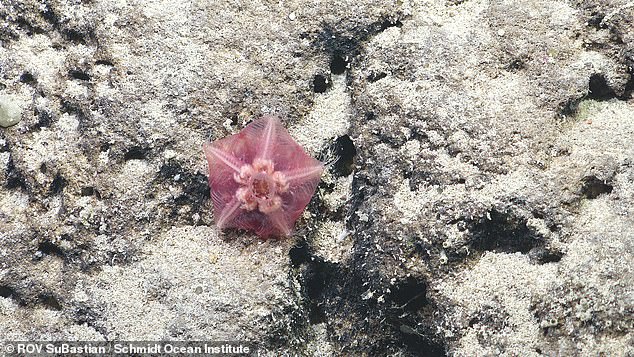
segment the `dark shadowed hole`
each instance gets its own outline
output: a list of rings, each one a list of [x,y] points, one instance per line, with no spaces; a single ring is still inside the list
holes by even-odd
[[[368,81],[371,82],[375,82],[388,76],[387,75],[385,72],[372,72],[367,78]]]
[[[10,298],[15,295],[15,291],[11,288],[7,286],[3,285],[0,285],[0,297],[6,298]]]
[[[404,325],[400,330],[402,334],[401,339],[402,343],[406,346],[409,351],[413,352],[415,356],[428,357],[443,357],[447,356],[444,346],[440,344],[430,340],[427,336],[417,333],[409,327]]]
[[[60,111],[63,113],[73,114],[77,115],[79,120],[86,117],[86,114],[78,103],[75,103],[68,100],[62,100],[61,102],[61,106]]]
[[[100,65],[109,66],[113,67],[114,65],[110,60],[106,60],[102,59],[103,60],[98,60],[94,63],[97,65]]]
[[[46,6],[46,7],[43,12],[42,10],[42,15],[46,21],[47,21],[54,26],[58,26],[59,24],[59,19],[58,17],[55,13],[50,7],[51,6]]]
[[[343,55],[336,53],[335,53],[332,58],[330,65],[330,67],[331,73],[336,74],[343,74],[346,70],[348,66],[348,62]]]
[[[6,183],[6,187],[10,189],[18,188],[22,188],[23,190],[27,189],[26,181],[23,175],[16,168],[12,159],[9,159],[7,166]]]
[[[87,306],[83,306],[79,305],[81,306],[75,308],[73,312],[75,322],[79,325],[85,324],[92,327],[95,327],[95,323],[98,319],[97,313]],[[96,329],[99,330],[101,329]]]
[[[312,324],[316,324],[326,322],[326,314],[322,304],[324,292],[330,288],[332,282],[335,278],[338,268],[332,263],[326,262],[317,258],[308,263],[303,275],[304,288],[305,294],[309,302],[309,322]]]
[[[500,212],[496,210],[491,210],[489,217],[484,217],[470,229],[473,233],[472,248],[479,251],[491,251],[511,253],[516,252],[527,253],[533,248],[541,244],[544,240],[537,236],[528,228],[525,220],[514,217],[512,215]]]
[[[82,71],[78,70],[70,70],[69,72],[69,76],[72,78],[85,81],[89,81],[90,80],[90,76],[86,73]]]
[[[598,100],[606,100],[611,99],[616,97],[616,95],[612,88],[608,85],[606,80],[604,76],[600,74],[594,74],[590,77],[589,84],[589,91],[588,98]]]
[[[514,60],[510,62],[507,66],[507,69],[511,71],[516,71],[525,68],[525,64],[523,60],[519,59],[514,59]]]
[[[403,23],[399,20],[386,20],[381,23],[381,25],[379,31],[383,31],[391,27],[402,27],[403,25]]]
[[[32,74],[28,72],[25,72],[20,76],[19,81],[23,83],[31,83],[35,81],[35,79]]]
[[[326,315],[323,304],[324,296],[325,292],[330,288],[333,281],[337,278],[339,267],[333,263],[327,262],[320,258],[313,255],[309,246],[306,241],[299,241],[289,252],[289,256],[293,267],[298,268],[301,273],[302,291],[306,299],[309,313],[309,323],[314,324],[321,323],[326,321]]]
[[[203,199],[210,199],[210,191],[207,177],[202,174],[198,173],[196,174],[186,174],[183,178],[184,185],[183,189],[183,193],[187,198],[187,203],[201,205]],[[179,204],[178,199],[174,203]]]
[[[4,285],[0,285],[0,297],[13,299],[14,301],[20,305],[24,306],[25,302],[22,298],[14,289],[9,286]]]
[[[300,265],[309,261],[311,256],[307,242],[303,240],[299,242],[289,250],[289,256],[293,267],[299,267]]]
[[[315,93],[324,93],[331,85],[331,83],[326,76],[319,74],[318,74],[314,76],[313,81],[313,89]]]
[[[91,196],[93,195],[95,191],[93,187],[89,186],[85,187],[82,187],[81,190],[81,196],[87,197],[85,196]]]
[[[64,251],[57,245],[49,241],[43,241],[38,244],[38,251],[39,251],[46,255],[53,255],[64,258],[65,254]]]
[[[583,178],[581,191],[584,196],[589,199],[594,199],[603,194],[608,194],[612,192],[613,186],[601,180],[594,176],[588,176]]]
[[[62,307],[58,300],[51,294],[49,293],[43,293],[45,294],[40,294],[38,297],[38,302],[51,309],[56,310],[62,310]]]
[[[51,124],[53,118],[51,113],[45,110],[40,110],[42,111],[38,111],[38,126],[41,127],[49,127]]]
[[[58,173],[55,177],[51,184],[49,189],[51,194],[54,195],[58,194],[63,192],[63,190],[67,184],[67,181]]]
[[[597,29],[602,29],[606,28],[605,24],[601,24],[605,17],[605,14],[598,12],[593,12],[587,22],[588,25]]]
[[[410,311],[417,311],[428,303],[427,298],[426,300],[427,285],[424,280],[412,277],[408,277],[404,281],[397,283],[390,296],[391,300],[400,308]]]
[[[124,159],[125,161],[132,160],[141,160],[146,159],[149,152],[149,148],[143,148],[139,146],[132,146],[124,155]]]
[[[342,176],[346,176],[350,175],[353,171],[353,167],[354,159],[357,153],[354,143],[348,135],[345,135],[338,137],[332,147],[333,150],[336,157],[336,161],[333,165],[333,172],[337,175]]]
[[[83,33],[82,32],[75,29],[65,29],[62,31],[62,35],[68,40],[75,43],[81,43],[85,44],[86,42],[86,38],[87,36]]]

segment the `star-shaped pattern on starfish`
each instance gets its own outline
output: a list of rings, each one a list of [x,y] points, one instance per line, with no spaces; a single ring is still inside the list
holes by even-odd
[[[215,222],[219,228],[234,228],[251,230],[264,239],[270,236],[290,236],[295,223],[309,202],[315,191],[324,168],[322,163],[308,155],[300,145],[295,142],[278,118],[271,116],[265,116],[253,121],[238,133],[203,145],[209,168],[209,183],[214,209]]]

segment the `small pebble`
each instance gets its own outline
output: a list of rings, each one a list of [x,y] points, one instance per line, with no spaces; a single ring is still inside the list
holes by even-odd
[[[0,96],[0,127],[8,127],[17,124],[21,119],[22,110],[18,105],[15,100],[8,96]]]

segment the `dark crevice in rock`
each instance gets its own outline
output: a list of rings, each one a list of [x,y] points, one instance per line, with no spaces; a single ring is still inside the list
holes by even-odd
[[[45,32],[45,29],[35,24],[33,24],[29,21],[23,17],[22,18],[21,16],[16,19],[15,23],[23,30],[24,30],[26,35],[28,36],[32,36],[34,34],[41,34]]]
[[[86,44],[90,42],[96,42],[96,37],[92,29],[83,30],[79,30],[74,28],[61,29],[61,33],[64,38],[69,41],[78,44]]]
[[[59,18],[48,3],[47,1],[43,1],[44,9],[42,12],[42,15],[45,20],[50,23],[53,27],[57,28],[59,25]]]
[[[383,72],[371,72],[369,76],[368,74],[367,80],[370,82],[375,82],[387,77],[387,73]]]
[[[592,27],[596,29],[604,29],[608,27],[603,23],[604,17],[605,19],[605,14],[601,12],[592,12],[587,22],[587,25]]]
[[[13,299],[15,302],[24,307],[25,303],[25,302],[20,295],[16,291],[16,290],[11,287],[7,285],[0,285],[0,297]]]
[[[401,333],[400,338],[400,342],[412,353],[416,356],[429,357],[447,357],[446,348],[443,343],[434,340],[410,326],[405,324],[403,324],[398,328]]]
[[[170,213],[170,217],[175,218],[179,216],[180,207],[189,206],[190,208],[185,218],[188,222],[193,223],[192,218],[193,214],[201,212],[205,207],[204,202],[210,199],[210,190],[208,184],[207,176],[201,173],[193,173],[186,170],[177,161],[171,160],[161,166],[158,176],[159,180],[167,182],[172,185],[179,185],[181,188],[181,192],[173,198],[172,204],[169,205]]]
[[[91,76],[84,71],[74,69],[70,69],[68,73],[70,77],[76,79],[85,81],[89,81]]]
[[[49,241],[43,241],[38,244],[38,251],[44,254],[45,255],[52,255],[65,259],[66,254],[65,253],[63,249],[57,245]]]
[[[628,100],[634,88],[634,76],[630,75],[630,79],[625,85],[623,94],[619,96],[615,91],[608,83],[604,75],[599,73],[596,73],[591,75],[588,81],[588,92],[585,96],[578,98],[570,98],[568,101],[561,105],[559,112],[559,117],[568,117],[575,116],[578,111],[579,105],[583,100],[588,99],[599,101],[603,101],[613,99]]]
[[[522,59],[518,58],[513,60],[506,66],[506,69],[511,72],[515,72],[524,69],[526,65],[525,61]]]
[[[49,293],[43,293],[38,296],[38,303],[39,303],[50,309],[58,311],[62,311],[62,307],[59,301],[53,294]]]
[[[369,226],[369,222],[360,220],[357,211],[359,211],[364,203],[373,193],[377,191],[377,187],[371,185],[366,176],[355,172],[352,183],[352,192],[350,200],[348,202],[348,216],[346,220],[346,227],[349,231],[362,230]]]
[[[77,303],[71,310],[71,316],[74,321],[76,325],[86,325],[94,329],[104,336],[108,336],[107,331],[100,322],[102,318],[99,313],[95,311],[95,309],[82,303]]]
[[[95,65],[102,65],[107,66],[114,67],[114,65],[112,61],[104,59],[99,60],[95,61]]]
[[[391,27],[401,27],[403,24],[400,17],[394,18],[383,18],[366,26],[358,26],[354,28],[346,29],[340,29],[327,25],[318,33],[314,42],[316,46],[325,50],[331,56],[330,69],[332,74],[344,74],[351,64],[354,58],[358,56],[360,52],[361,45],[371,38]]]
[[[330,69],[331,73],[336,75],[345,73],[345,72],[348,68],[349,64],[349,60],[348,57],[340,53],[335,52],[332,56],[330,64]]]
[[[142,160],[146,159],[151,149],[139,146],[134,146],[130,148],[125,152],[123,157],[124,161],[135,160]]]
[[[53,121],[53,117],[52,113],[47,110],[37,110],[36,108],[36,112],[38,119],[37,127],[50,127]]]
[[[82,187],[81,190],[80,194],[84,197],[91,196],[93,195],[95,191],[93,187],[92,186],[88,186],[86,187]]]
[[[354,160],[357,154],[356,148],[350,136],[346,134],[335,139],[335,140],[325,151],[320,154],[320,159],[326,158],[329,155],[334,155],[335,161],[332,163],[331,170],[336,177],[343,177],[348,176],[353,173]]]
[[[308,244],[305,240],[301,240],[293,247],[289,251],[289,257],[291,261],[292,266],[296,268],[305,263],[309,262],[312,255],[309,248]]]
[[[398,19],[393,20],[387,19],[386,19],[382,22],[381,23],[378,32],[382,32],[389,28],[394,27],[402,27],[403,25],[403,23]]]
[[[337,265],[333,263],[327,262],[322,259],[315,257],[307,265],[302,274],[303,280],[303,285],[304,293],[308,301],[308,307],[309,323],[316,324],[326,322],[326,315],[325,308],[323,301],[326,291],[332,288],[334,281],[339,275],[339,269]]]
[[[175,199],[175,204],[179,205],[186,204],[202,205],[203,201],[210,198],[210,192],[206,176],[202,174],[198,173],[196,174],[186,174],[181,177],[183,184],[183,193]]]
[[[49,189],[51,195],[57,195],[63,192],[63,190],[66,186],[67,184],[67,180],[62,176],[58,173],[57,174],[54,179],[51,183]]]
[[[35,82],[35,78],[33,76],[30,72],[25,72],[19,77],[19,81],[23,83],[33,83]]]
[[[614,91],[608,84],[603,74],[594,74],[590,77],[588,86],[589,90],[588,97],[589,99],[600,100],[607,100],[612,99],[618,97]]]
[[[4,152],[8,152],[9,150],[9,145],[5,138],[4,139],[4,135],[0,132],[0,139],[4,141],[0,141],[4,144],[0,145],[0,153]]]
[[[21,172],[16,168],[12,158],[10,158],[7,165],[6,174],[6,188],[10,189],[20,188],[25,191],[28,189],[27,182],[25,178]]]
[[[324,261],[323,259],[313,254],[311,248],[304,239],[295,245],[289,252],[289,257],[293,267],[299,269],[300,274],[301,290],[307,304],[308,315],[310,324],[316,324],[326,322],[325,301],[329,291],[331,290],[341,276],[339,273],[340,269],[337,264]]]
[[[526,254],[532,249],[543,244],[544,239],[529,228],[525,219],[519,218],[511,214],[495,210],[491,210],[488,216],[481,218],[479,222],[475,223],[470,230],[472,232],[471,249],[478,251],[489,251],[509,253],[520,252]]]
[[[314,76],[313,81],[313,91],[316,93],[324,93],[328,89],[331,87],[332,83],[328,77],[328,76],[320,74],[318,74]]]
[[[390,299],[401,309],[413,312],[417,311],[428,303],[426,296],[427,290],[427,284],[424,280],[415,278],[410,276],[403,281],[396,284],[390,295]]]
[[[610,194],[613,190],[613,186],[607,182],[599,179],[595,176],[585,176],[582,181],[581,193],[588,199],[594,199],[604,194]]]

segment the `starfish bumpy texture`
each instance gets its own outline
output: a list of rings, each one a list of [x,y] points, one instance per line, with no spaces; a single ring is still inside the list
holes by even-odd
[[[209,182],[214,209],[214,217],[218,228],[235,228],[255,231],[258,236],[265,238],[272,236],[290,236],[295,223],[309,202],[315,191],[324,168],[323,164],[310,156],[294,140],[276,117],[264,116],[252,122],[237,134],[203,145],[209,168]]]

